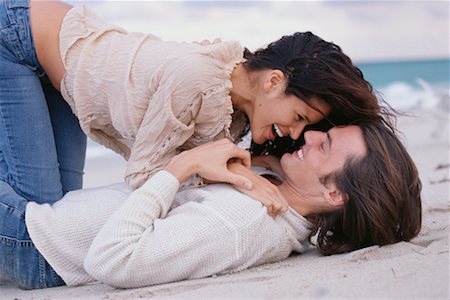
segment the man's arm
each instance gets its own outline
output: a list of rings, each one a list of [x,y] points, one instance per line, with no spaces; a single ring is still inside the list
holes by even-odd
[[[199,211],[198,206],[187,213],[166,218],[181,182],[196,172],[202,177],[218,181],[230,182],[244,186],[249,183],[246,178],[232,173],[227,169],[227,161],[232,158],[239,159],[249,166],[250,160],[249,153],[239,148],[228,140],[221,140],[186,151],[173,158],[164,171],[160,171],[132,193],[122,206],[109,218],[92,243],[84,264],[86,271],[95,278],[108,284],[119,287],[135,287],[179,280],[193,276],[202,270],[201,265],[208,265],[207,255],[219,254],[223,251],[223,257],[229,257],[235,250],[235,230],[229,230],[222,220],[214,214]],[[220,243],[217,243],[217,237],[224,237],[219,239]]]

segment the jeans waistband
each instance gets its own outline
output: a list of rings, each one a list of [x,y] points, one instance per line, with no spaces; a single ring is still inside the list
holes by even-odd
[[[6,27],[12,24],[16,24],[21,22],[17,19],[14,12],[15,9],[29,9],[30,5],[30,1],[28,0],[0,0],[0,29],[4,27]]]
[[[14,56],[18,63],[25,64],[40,74],[44,73],[42,68],[38,62],[32,36],[31,30],[29,9],[30,5],[29,0],[0,0],[0,44],[3,46],[0,51],[8,51]]]

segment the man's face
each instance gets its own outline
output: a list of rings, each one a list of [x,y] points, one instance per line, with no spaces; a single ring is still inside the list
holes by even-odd
[[[356,157],[363,157],[367,151],[360,127],[352,125],[344,127],[335,127],[325,133],[318,131],[307,131],[305,134],[305,145],[300,149],[291,154],[285,154],[281,160],[281,165],[286,176],[285,183],[296,189],[300,190],[302,194],[315,195],[324,191],[324,186],[320,182],[320,178],[336,171],[343,167],[347,160]]]

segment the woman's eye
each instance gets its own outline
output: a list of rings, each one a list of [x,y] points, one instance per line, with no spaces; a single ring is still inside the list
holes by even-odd
[[[304,119],[301,115],[297,115],[297,121],[300,121]]]

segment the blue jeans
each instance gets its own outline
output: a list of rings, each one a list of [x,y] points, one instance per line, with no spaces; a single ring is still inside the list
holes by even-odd
[[[29,0],[0,0],[0,180],[9,184],[17,193],[30,201],[41,203],[52,203],[58,200],[68,191],[81,188],[85,158],[86,144],[86,137],[80,128],[78,120],[60,94],[50,83],[44,71],[38,62],[31,33],[29,14]]]
[[[0,278],[8,280],[24,289],[34,289],[60,286],[65,284],[61,278],[46,261],[44,257],[39,252],[34,245],[28,233],[25,222],[25,211],[28,201],[19,195],[7,184],[0,181]]]

